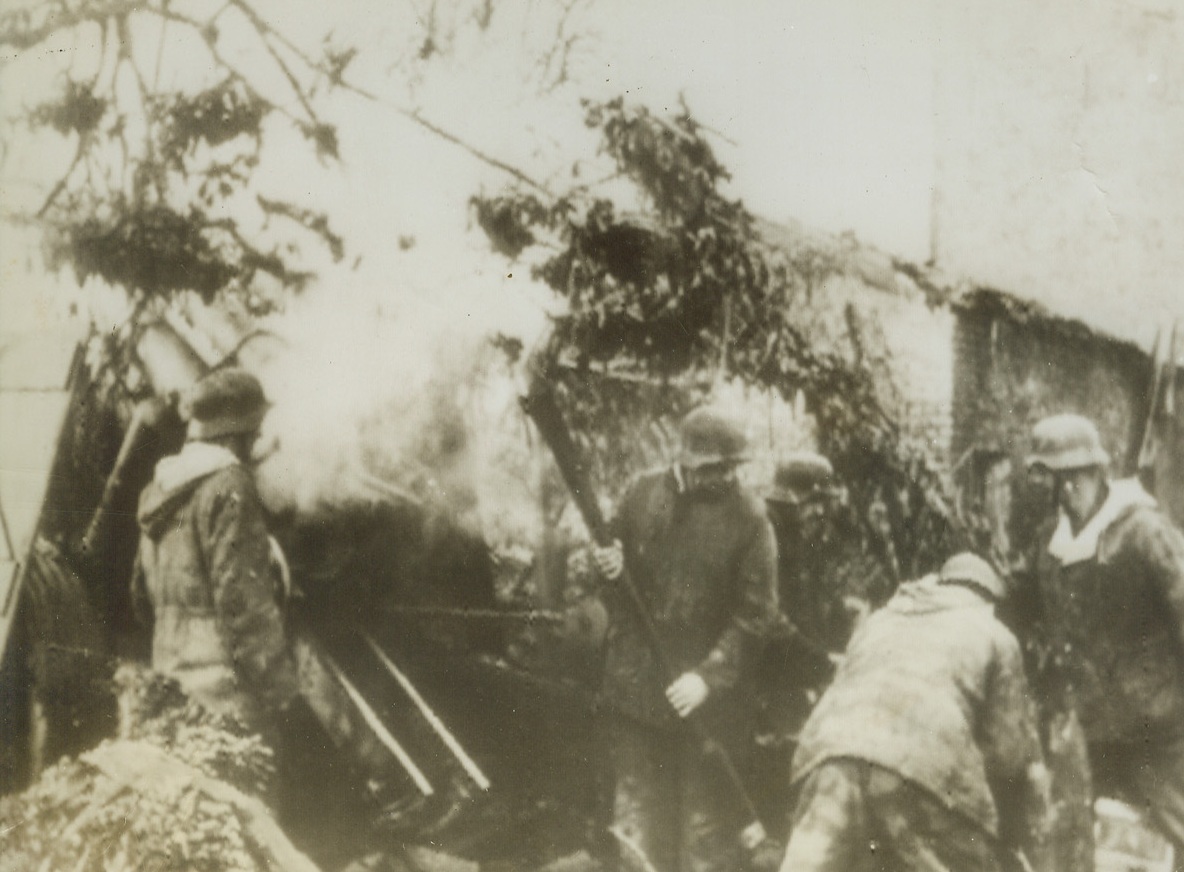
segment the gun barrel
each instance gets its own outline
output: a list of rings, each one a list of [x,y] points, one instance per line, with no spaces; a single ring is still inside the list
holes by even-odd
[[[432,619],[441,618],[445,619],[483,621],[506,621],[531,623],[562,624],[566,619],[564,614],[558,611],[541,609],[515,610],[505,610],[480,608],[392,605],[385,605],[381,608],[384,614],[399,617],[419,617]]]

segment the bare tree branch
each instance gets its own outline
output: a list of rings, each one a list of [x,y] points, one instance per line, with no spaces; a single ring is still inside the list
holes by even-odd
[[[67,170],[57,181],[35,214],[37,218],[42,218],[65,188],[78,165],[86,152],[88,145],[88,134],[80,135],[73,158]]]
[[[317,70],[318,66],[315,60],[293,43],[286,36],[271,25],[264,19],[247,3],[242,0],[228,0],[227,7],[232,6],[240,10],[248,19],[254,28],[262,35],[271,35],[310,69]]]
[[[156,90],[159,86],[159,82],[164,53],[164,47],[166,42],[165,37],[168,25],[168,19],[162,16],[160,33],[158,39],[157,51],[154,68],[153,81],[153,89]],[[167,10],[169,0],[162,0],[162,9]]]
[[[426,118],[417,110],[390,102],[365,89],[350,83],[305,52],[258,14],[246,0],[229,0],[206,22],[169,8],[168,1],[159,6],[147,6],[135,0],[89,0],[73,8],[51,7],[39,9],[35,17],[26,10],[0,14],[0,45],[23,50],[42,42],[56,32],[87,22],[95,22],[105,27],[109,21],[123,19],[135,12],[153,15],[190,27],[201,37],[215,62],[243,85],[254,99],[298,124],[308,121],[319,125],[319,118],[308,98],[308,90],[301,85],[295,72],[279,53],[273,40],[295,56],[310,70],[326,76],[331,83],[374,102],[387,106],[415,124],[465,151],[476,158],[542,193],[550,193],[546,186],[520,169],[497,158]],[[263,96],[245,75],[220,52],[208,26],[231,6],[240,11],[264,43],[266,49],[288,81],[307,119],[300,119],[290,110]],[[135,71],[142,95],[146,91],[138,67]],[[579,4],[576,0],[568,4],[569,10]]]
[[[392,106],[397,112],[418,125],[464,150],[473,156],[495,168],[499,169],[542,193],[552,196],[552,192],[543,184],[512,165],[492,156],[425,118],[416,111],[402,107]]]
[[[541,85],[544,93],[552,91],[569,80],[569,63],[573,49],[584,38],[578,33],[569,33],[570,20],[585,0],[563,0],[561,13],[556,23],[550,47],[538,61],[536,65],[542,80]]]
[[[325,68],[324,64],[311,57],[265,20],[244,0],[228,0],[229,4],[240,10],[263,37],[272,36],[309,68],[324,75],[333,83],[368,100],[385,105],[432,133],[461,148],[480,160],[511,175],[520,181],[544,193],[550,193],[545,186],[519,169],[492,156],[425,118],[417,111],[384,100],[373,93],[345,81],[343,77]],[[268,49],[288,78],[299,94],[299,85],[269,43]],[[581,0],[569,0],[567,7],[569,13]],[[429,17],[433,22],[436,11],[434,2],[429,9]],[[429,32],[435,25],[429,23]]]
[[[147,168],[154,168],[151,178],[158,197],[163,197],[164,185],[163,172],[156,162],[149,107],[150,92],[134,57],[134,48],[127,16],[115,18],[119,44],[117,66],[122,63],[131,70],[136,87],[142,115],[145,123],[144,138],[145,159],[141,165]],[[138,202],[143,194],[139,180],[133,176],[133,194]]]
[[[424,117],[416,110],[389,101],[366,89],[341,79],[340,87],[377,104],[386,106],[424,129],[462,149],[479,160],[510,175],[521,182],[548,196],[552,196],[550,189],[518,168],[499,159],[480,149],[453,133]]]
[[[215,42],[208,32],[208,23],[167,9],[153,10],[154,13],[173,21],[185,24],[197,31],[206,45],[216,63],[236,80],[242,84],[252,98],[256,100],[267,109],[275,111],[297,124],[303,124],[301,120],[288,109],[265,97],[251,84],[250,79],[235,66],[218,50]],[[214,17],[221,14],[228,6],[222,8]]]
[[[0,46],[7,46],[20,51],[33,47],[59,32],[86,22],[99,22],[112,17],[125,16],[135,11],[143,10],[143,3],[136,0],[92,0],[70,8],[64,5],[42,4],[34,11],[27,8],[0,13]]]
[[[305,88],[298,80],[289,66],[270,41],[269,36],[276,39],[305,63],[309,68],[316,70],[317,66],[288,40],[280,34],[258,15],[253,8],[241,0],[230,0],[230,5],[241,11],[258,35],[264,47],[287,80],[292,90],[308,117],[309,123],[320,124],[319,117],[309,102]]]

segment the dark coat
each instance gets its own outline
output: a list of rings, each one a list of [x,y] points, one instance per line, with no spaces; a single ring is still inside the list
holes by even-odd
[[[992,834],[998,832],[999,820],[994,791],[1000,785],[1026,785],[1032,766],[1042,760],[1033,704],[1023,670],[1018,640],[994,615],[992,606],[976,593],[960,586],[939,584],[934,576],[901,586],[891,600],[856,631],[832,686],[825,692],[802,731],[793,766],[793,779],[798,782],[828,760],[848,758],[863,760],[894,771]],[[1031,805],[1040,796],[1035,788],[1023,792],[1033,823],[1044,811]]]
[[[786,620],[780,633],[795,651],[808,653],[842,652],[851,636],[853,615],[847,611],[850,600],[877,607],[886,601],[892,588],[885,570],[873,556],[862,548],[857,531],[837,517],[811,517],[803,524],[797,507],[778,501],[769,501],[769,514],[776,535],[779,559],[779,603]]]
[[[237,716],[250,726],[289,703],[298,693],[295,663],[288,648],[269,559],[269,544],[262,506],[252,475],[228,451],[208,443],[188,443],[181,453],[160,462],[154,479],[141,494],[138,516],[142,533],[134,596],[145,608],[153,623],[152,666],[178,680],[187,693],[215,712]]]
[[[613,529],[623,543],[626,569],[652,613],[665,654],[675,672],[696,671],[711,689],[702,717],[735,725],[751,712],[755,661],[778,617],[775,539],[761,502],[739,486],[712,497],[685,492],[673,469],[641,476],[622,499]],[[610,616],[603,690],[611,707],[651,724],[672,725],[678,720],[663,693],[671,678],[661,674],[623,597],[609,581],[605,597]]]
[[[1063,523],[1036,562],[1044,629],[1044,672],[1053,686],[1066,691],[1076,708],[1089,741],[1140,743],[1184,738],[1184,536],[1134,482],[1112,482],[1109,497],[1094,519],[1074,538]]]

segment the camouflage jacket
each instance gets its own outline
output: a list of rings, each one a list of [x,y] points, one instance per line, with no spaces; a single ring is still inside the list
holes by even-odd
[[[1043,681],[1076,708],[1089,741],[1144,742],[1184,737],[1184,536],[1134,480],[1111,482],[1109,497],[1094,518],[1075,536],[1064,518],[1036,562],[1042,630],[1038,650]]]
[[[775,540],[762,503],[739,487],[712,498],[685,492],[673,469],[640,476],[623,498],[613,526],[624,547],[626,569],[653,616],[666,658],[675,672],[696,671],[711,690],[702,712],[704,719],[728,722],[729,728],[718,735],[732,735],[751,709],[755,662],[778,617]],[[662,676],[623,594],[609,581],[604,600],[610,614],[603,691],[613,708],[655,725],[673,725],[677,719],[664,694],[670,676]]]
[[[229,451],[213,444],[194,442],[158,464],[154,479],[141,494],[138,516],[142,533],[133,596],[142,614],[152,620],[152,667],[179,680],[184,690],[213,711],[234,715],[253,726],[295,698],[298,688],[294,661],[288,648],[269,560],[269,544],[262,506],[252,476]]]
[[[853,757],[891,769],[992,834],[999,833],[999,807],[1024,816],[1027,830],[1042,828],[1046,811],[1040,785],[1028,782],[1042,758],[1033,703],[1025,677],[1019,644],[1013,634],[994,616],[991,604],[964,587],[939,584],[933,575],[902,586],[885,607],[872,614],[855,633],[833,683],[824,694],[803,729],[793,763],[793,779],[798,782],[827,760]],[[1017,825],[1007,821],[1007,833],[1023,833]],[[996,794],[1006,788],[1009,795],[996,803]]]

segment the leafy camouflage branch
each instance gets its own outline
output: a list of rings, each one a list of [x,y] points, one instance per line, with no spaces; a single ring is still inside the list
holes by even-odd
[[[515,190],[475,200],[475,216],[496,249],[511,258],[542,244],[553,250],[534,270],[564,304],[540,358],[561,380],[570,418],[597,456],[602,483],[611,486],[644,461],[645,447],[656,443],[638,430],[656,414],[668,422],[722,378],[733,378],[792,400],[800,391],[817,422],[821,446],[848,487],[866,540],[896,577],[930,568],[969,534],[950,508],[945,482],[931,462],[908,444],[881,394],[871,360],[830,349],[800,330],[794,311],[840,268],[827,253],[807,247],[791,250],[769,244],[746,206],[722,193],[729,174],[715,155],[706,132],[686,109],[667,119],[619,100],[586,104],[586,123],[601,133],[603,153],[631,185],[628,194],[610,197],[583,186],[548,200],[533,191]]]

